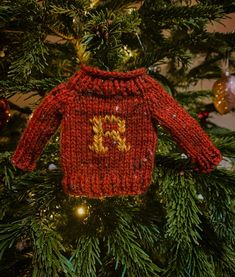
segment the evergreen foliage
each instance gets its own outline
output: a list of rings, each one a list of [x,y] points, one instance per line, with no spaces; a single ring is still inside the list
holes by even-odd
[[[11,166],[10,157],[32,109],[28,107],[23,108],[11,103],[11,97],[19,93],[29,93],[32,98],[36,95],[43,97],[50,89],[68,78],[85,63],[107,70],[118,70],[125,71],[145,66],[151,75],[156,79],[195,117],[202,110],[215,111],[212,103],[205,105],[212,92],[208,90],[193,91],[191,87],[201,80],[220,78],[222,71],[220,63],[229,57],[231,74],[234,72],[235,33],[212,33],[207,30],[208,23],[219,22],[235,11],[235,0],[168,1],[100,0],[1,0],[0,8],[0,96],[9,99],[10,105],[15,112],[6,126],[0,130],[0,276],[72,276],[127,277],[147,276],[182,277],[235,277],[235,216],[234,212],[235,176],[234,171],[219,167],[209,175],[194,172],[187,156],[183,155],[171,137],[158,126],[159,138],[155,169],[150,188],[144,195],[128,197],[116,197],[103,199],[71,198],[64,194],[61,187],[61,175],[59,164],[59,139],[57,133],[49,142],[34,172],[23,172]],[[223,155],[233,163],[235,156],[234,132],[208,123],[203,126]],[[82,206],[88,207],[88,215],[81,217],[76,216],[76,209]],[[48,169],[48,164],[56,164],[57,170]]]

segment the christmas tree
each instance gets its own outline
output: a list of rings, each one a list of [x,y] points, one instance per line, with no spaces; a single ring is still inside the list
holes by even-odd
[[[221,77],[223,70],[221,65],[225,60],[231,75],[234,71],[235,33],[208,32],[208,24],[221,21],[235,11],[235,0],[168,1],[90,0],[15,0],[1,0],[0,7],[0,175],[0,276],[122,276],[207,277],[235,276],[235,216],[234,212],[235,176],[233,165],[235,154],[234,132],[210,122],[208,115],[217,109],[221,114],[231,111],[234,106],[234,94],[226,89],[233,76]],[[192,161],[182,150],[168,131],[155,121],[154,126],[158,131],[158,144],[155,155],[155,164],[151,184],[145,193],[135,195],[92,198],[84,196],[74,197],[65,194],[61,184],[63,176],[60,161],[60,129],[51,137],[33,171],[20,170],[12,164],[11,159],[22,133],[33,114],[34,110],[53,88],[67,81],[75,72],[79,72],[83,64],[109,72],[113,71],[126,72],[145,67],[148,73],[196,119],[222,154],[224,162],[208,174],[195,171]],[[211,90],[193,88],[200,80],[221,79],[214,90],[214,99]]]

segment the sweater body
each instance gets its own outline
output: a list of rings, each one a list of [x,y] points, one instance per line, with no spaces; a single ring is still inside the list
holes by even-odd
[[[102,197],[107,196],[140,194],[146,191],[151,179],[154,161],[154,153],[156,146],[157,138],[146,104],[141,97],[135,97],[131,96],[126,98],[119,97],[108,99],[104,99],[100,97],[78,96],[73,98],[67,105],[64,112],[61,127],[61,163],[64,174],[63,185],[65,192],[71,195],[82,195],[92,197]]]
[[[153,123],[157,122],[171,134],[182,150],[196,165],[196,169],[209,174],[221,160],[221,154],[195,119],[190,116],[156,81],[147,74],[144,68],[126,72],[109,72],[86,66],[82,66],[81,70],[75,73],[68,81],[53,89],[43,100],[33,114],[24,131],[11,160],[14,165],[23,170],[34,170],[37,162],[47,142],[60,125],[60,160],[63,173],[63,186],[65,193],[74,196],[86,196],[92,198],[111,196],[137,195],[145,192],[151,183],[157,140],[157,129]]]

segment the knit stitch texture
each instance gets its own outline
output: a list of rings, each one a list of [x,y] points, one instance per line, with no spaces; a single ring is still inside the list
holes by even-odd
[[[29,121],[27,126],[11,159],[13,164],[23,170],[33,170],[47,142],[61,124],[60,137],[61,165],[63,172],[63,186],[65,193],[75,196],[87,196],[93,198],[122,195],[135,195],[144,193],[150,185],[154,162],[154,156],[157,140],[156,122],[168,130],[183,150],[203,173],[209,173],[221,161],[221,154],[214,146],[208,136],[199,125],[156,81],[147,74],[144,68],[139,69],[128,72],[109,72],[83,65],[68,81],[53,89],[43,100]]]

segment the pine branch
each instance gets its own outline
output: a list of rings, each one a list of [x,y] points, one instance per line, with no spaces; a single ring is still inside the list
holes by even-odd
[[[128,9],[139,7],[142,3],[144,1],[140,0],[108,0],[104,1],[97,1],[97,4],[94,6],[96,10],[109,10],[115,12],[122,12],[127,10]]]
[[[27,83],[23,84],[18,84],[14,81],[9,79],[10,80],[4,81],[0,81],[0,88],[2,88],[4,92],[3,96],[7,98],[11,97],[11,96],[20,91],[22,93],[27,93],[31,91],[37,91],[41,93],[42,92],[49,91],[54,87],[65,81],[64,79],[59,76],[58,77],[54,76],[56,77],[37,79],[30,78]]]
[[[165,211],[161,210],[161,205],[156,205],[156,203],[147,208],[148,207],[144,207],[135,215],[134,216],[132,222],[130,226],[136,235],[138,240],[142,246],[144,250],[149,252],[150,253],[154,250],[159,243],[160,239],[160,228],[155,224],[161,222],[162,222],[160,216],[160,209],[163,214],[164,212]]]
[[[151,260],[148,255],[144,252],[139,244],[136,240],[136,237],[134,233],[131,229],[129,225],[127,214],[123,212],[116,211],[116,214],[119,218],[119,223],[116,229],[114,229],[111,233],[104,237],[104,241],[108,244],[108,252],[107,254],[115,259],[115,268],[116,270],[121,267],[123,276],[126,272],[130,277],[141,276],[158,276],[157,274],[161,271]]]
[[[176,97],[179,102],[184,105],[190,105],[191,103],[195,104],[195,101],[199,101],[205,98],[209,98],[211,95],[211,90],[201,90],[199,91],[195,91],[179,92]]]
[[[45,224],[46,223],[40,222],[40,223],[35,220],[32,220],[31,225],[31,232],[33,240],[34,249],[33,262],[33,271],[32,275],[36,277],[42,277],[46,276],[50,277],[59,276],[62,272],[68,276],[73,276],[75,277],[74,270],[72,265],[66,257],[62,254],[65,250],[62,243],[62,239],[60,235]]]
[[[199,2],[206,4],[213,5],[217,4],[223,6],[224,11],[227,13],[231,13],[235,11],[235,1],[233,0],[216,0],[216,4],[214,0],[202,0]]]
[[[9,76],[15,80],[20,80],[24,79],[27,80],[27,79],[31,74],[33,69],[38,70],[36,71],[42,72],[47,64],[46,59],[47,55],[49,54],[46,45],[38,38],[33,38],[25,36],[25,37],[21,50],[14,59],[14,62],[13,60],[9,69]]]
[[[219,259],[216,257],[214,257],[214,261],[217,274],[222,276],[225,277],[229,277],[235,275],[235,266],[234,268],[235,260],[235,255],[233,250],[231,246],[229,244],[224,247],[224,255]]]
[[[4,28],[7,23],[9,19],[10,16],[11,18],[13,11],[12,7],[10,4],[9,6],[10,2],[11,1],[4,1],[0,7],[0,28]]]
[[[83,11],[89,8],[91,0],[80,0],[62,1],[52,0],[45,3],[45,5],[52,13],[67,14],[73,16],[81,11]]]
[[[84,235],[80,237],[79,238],[77,244],[77,248],[74,252],[70,260],[73,264],[75,271],[76,276],[87,277],[96,277],[97,268],[97,264],[101,265],[100,254],[100,247],[99,245],[100,243],[98,238],[93,236]]]
[[[4,184],[3,185],[10,190],[12,182],[14,180],[15,176],[15,170],[13,166],[11,164],[9,159],[11,154],[8,152],[3,152],[5,153],[0,153],[0,174],[1,178],[0,185]],[[2,215],[0,215],[0,218],[2,218]]]
[[[144,10],[144,12],[149,14],[154,21],[160,23],[162,28],[168,28],[172,25],[178,24],[183,26],[184,25],[187,27],[191,26],[192,27],[199,26],[201,22],[206,21],[216,20],[225,18],[225,14],[222,6],[218,5],[214,5],[200,4],[189,7],[187,6],[177,6],[172,4],[160,9],[156,4],[156,7],[148,7],[148,11]]]
[[[96,60],[96,64],[100,63],[104,66],[110,70],[118,64],[117,60],[119,61],[122,57],[122,50],[123,44],[121,39],[123,34],[136,33],[140,24],[140,20],[138,14],[134,12],[124,14],[114,14],[114,13],[101,10],[97,13],[91,14],[86,26],[84,40],[87,50],[91,52],[92,56],[91,63],[94,63]]]
[[[214,195],[210,195],[211,199],[206,199],[211,191],[206,194],[205,191],[206,188],[211,188],[212,183],[218,183],[218,178],[225,180],[229,180],[234,183],[234,174],[227,173],[226,177],[222,171],[216,171],[208,175],[203,174],[201,175],[196,174],[191,175],[189,171],[183,170],[181,175],[174,169],[169,174],[169,168],[165,174],[160,169],[161,180],[160,178],[161,195],[164,197],[167,210],[168,224],[167,235],[174,240],[174,245],[171,250],[171,255],[170,263],[163,276],[168,276],[184,274],[191,272],[192,276],[217,276],[210,274],[215,274],[215,269],[212,264],[206,253],[210,250],[211,255],[215,258],[218,256],[217,249],[225,255],[222,243],[221,247],[213,248],[213,246],[208,244],[211,239],[212,234],[209,234],[208,226],[202,225],[202,212],[199,205],[196,193],[200,192],[207,203],[213,203],[212,199],[216,199],[215,195],[220,198],[226,199],[226,195],[222,194],[223,190],[218,191],[214,191]],[[232,219],[230,215],[231,209],[226,208],[226,202],[223,202],[225,205],[223,209],[214,206],[210,208],[210,211],[221,210],[223,214],[219,213],[216,219],[211,218],[210,220],[216,232],[221,238],[226,238],[233,242],[234,230],[229,227]],[[221,219],[225,220],[228,225],[219,233],[215,223],[222,220]],[[234,268],[234,262],[230,261],[228,267],[230,271]],[[230,230],[230,235],[224,234],[225,230]],[[227,183],[225,187],[229,188],[231,184]],[[190,226],[190,230],[186,230],[186,226]],[[196,187],[195,184],[200,184],[200,187]],[[191,222],[184,225],[187,220]],[[184,253],[184,259],[182,259],[182,253]],[[210,236],[205,238],[205,234]],[[204,248],[205,244],[209,246]],[[175,184],[177,189],[174,189]],[[221,236],[223,232],[224,236]]]
[[[196,199],[196,193],[193,180],[188,175],[185,179],[184,175],[174,172],[170,175],[168,170],[168,174],[161,176],[160,186],[161,188],[161,194],[165,199],[166,206],[167,212],[167,224],[168,226],[167,235],[172,239],[179,245],[186,247],[191,247],[192,243],[197,245],[200,238],[199,232],[200,228],[200,222],[199,215],[201,213],[197,206],[195,199]],[[187,225],[190,229],[187,230]]]
[[[2,260],[3,255],[6,250],[14,246],[14,245],[19,238],[24,232],[26,228],[25,225],[27,221],[27,220],[21,221],[23,220],[17,220],[19,221],[15,221],[5,224],[1,224],[0,227],[0,260]]]
[[[169,263],[166,268],[166,269],[163,273],[163,277],[182,276],[186,276],[209,277],[216,277],[213,264],[212,264],[209,256],[203,251],[202,251],[200,247],[196,246],[189,250],[187,249],[178,248],[177,254],[175,254],[175,247],[173,246],[167,254],[169,258]]]
[[[216,139],[214,139],[215,143],[218,148],[222,152],[224,156],[230,157],[234,157],[235,155],[235,144],[234,137],[231,133],[231,136],[223,137]]]
[[[205,60],[209,62],[217,58],[219,62],[220,60],[227,58],[225,57],[226,53],[233,53],[234,49],[234,47],[235,35],[232,33],[224,34],[224,36],[220,36],[220,34],[215,33],[217,34],[207,34],[200,36],[194,41],[195,45],[193,46],[194,45],[189,46],[191,50],[192,49],[193,53],[198,54],[204,52],[205,52],[206,56],[207,56]],[[215,61],[214,62],[214,67],[217,65]],[[207,52],[203,51],[207,48]]]

